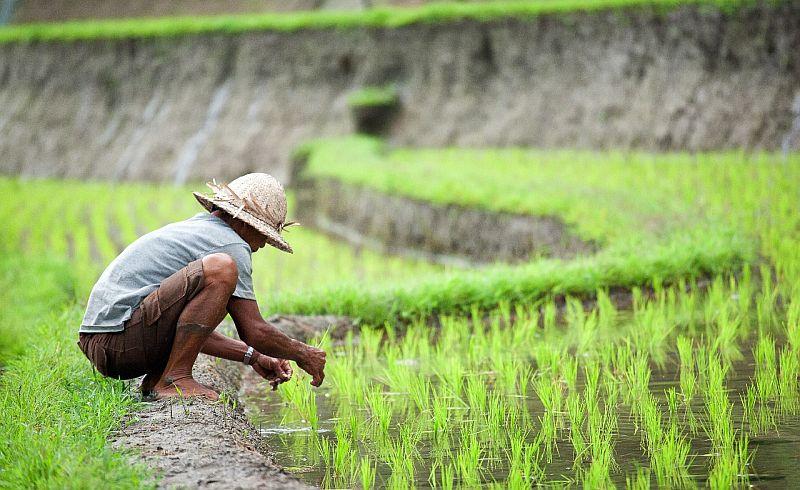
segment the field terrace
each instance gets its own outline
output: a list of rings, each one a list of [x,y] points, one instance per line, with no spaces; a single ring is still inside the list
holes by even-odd
[[[798,156],[743,154],[660,155],[527,150],[387,149],[377,140],[356,138],[315,142],[306,148],[306,177],[337,180],[392,195],[499,211],[558,216],[582,237],[601,244],[598,252],[569,261],[542,258],[522,265],[494,265],[473,269],[448,268],[349,247],[308,229],[292,229],[293,257],[267,253],[254,256],[254,276],[262,303],[268,312],[348,315],[362,327],[345,342],[319,339],[332,352],[326,389],[313,393],[302,376],[273,396],[255,386],[253,404],[271,408],[255,416],[282,462],[312,483],[329,486],[499,484],[518,488],[540,483],[703,485],[720,488],[757,480],[777,457],[771,447],[799,412],[797,385],[800,305],[798,289]],[[104,264],[138,235],[199,211],[187,189],[146,185],[5,179],[0,184],[7,198],[0,206],[4,223],[2,275],[4,303],[19,307],[2,309],[2,428],[10,436],[0,452],[3,483],[59,485],[77,478],[99,482],[112,476],[127,486],[139,486],[150,478],[105,444],[106,438],[136,401],[123,383],[97,378],[72,343],[88,291]],[[622,290],[630,299],[624,310],[611,299]],[[300,430],[276,436],[271,427],[287,425]],[[778,477],[792,471],[778,465]],[[93,399],[90,413],[83,401]]]

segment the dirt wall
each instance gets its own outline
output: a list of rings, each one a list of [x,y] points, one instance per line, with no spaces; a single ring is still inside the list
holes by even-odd
[[[388,194],[330,179],[315,179],[303,178],[301,173],[296,192],[300,221],[357,246],[365,246],[386,253],[414,256],[437,262],[458,265],[468,265],[473,263],[512,262],[528,261],[533,256],[568,258],[594,253],[596,246],[581,240],[571,232],[559,218],[548,216],[533,216],[493,212],[451,205],[444,206]]]
[[[701,150],[727,148],[772,149],[800,146],[800,135],[790,131],[800,105],[800,4],[784,6],[747,8],[728,14],[709,8],[684,7],[667,14],[639,10],[547,16],[531,19],[415,25],[393,29],[375,28],[313,30],[112,41],[53,42],[0,45],[0,172],[8,174],[183,181],[187,179],[228,178],[253,169],[269,171],[286,180],[291,149],[307,138],[352,132],[347,93],[366,85],[393,83],[399,88],[400,106],[387,135],[394,144],[443,146],[532,145],[544,147],[639,148],[658,150]]]

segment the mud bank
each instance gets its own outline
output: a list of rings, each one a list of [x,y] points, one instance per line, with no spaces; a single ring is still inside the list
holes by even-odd
[[[395,83],[401,105],[387,130],[390,142],[416,146],[521,146],[593,148],[619,147],[661,150],[701,150],[727,148],[770,149],[800,146],[800,131],[792,131],[800,101],[800,5],[787,2],[777,6],[741,7],[727,14],[712,7],[682,7],[668,13],[639,8],[605,12],[546,15],[531,19],[511,18],[487,22],[466,21],[387,28],[329,29],[110,41],[45,42],[0,45],[0,172],[9,174],[173,181],[231,177],[250,170],[267,170],[286,181],[290,151],[309,137],[351,133],[353,126],[346,96],[360,87]]]
[[[522,215],[494,212],[452,205],[443,206],[399,196],[386,195],[381,192],[331,179],[302,177],[302,171],[296,183],[297,209],[302,222],[359,247],[364,246],[387,253],[418,257],[437,262],[455,265],[468,265],[472,263],[511,262],[527,261],[534,256],[568,258],[592,253],[597,249],[594,244],[583,241],[571,233],[558,217]]]
[[[136,462],[144,461],[159,478],[160,488],[292,488],[308,488],[281,470],[272,460],[255,430],[245,417],[241,407],[234,408],[219,402],[209,402],[198,399],[192,399],[185,401],[160,401],[143,404],[142,410],[133,413],[111,441],[114,447],[132,450]],[[202,382],[228,395],[232,399],[236,401],[242,375],[240,365],[228,362],[219,362],[202,354],[195,366],[195,376]]]
[[[137,463],[143,461],[159,478],[158,485],[162,488],[242,488],[299,489],[308,487],[283,471],[273,460],[257,431],[246,417],[239,395],[245,378],[250,379],[249,384],[255,384],[259,376],[248,377],[249,371],[240,364],[213,358],[201,354],[194,368],[195,378],[225,394],[230,403],[208,402],[200,399],[159,401],[142,404],[141,409],[131,414],[111,440],[113,447],[131,450]],[[290,336],[304,341],[331,327],[335,339],[351,328],[351,322],[345,318],[323,316],[315,317],[275,316],[268,319]]]

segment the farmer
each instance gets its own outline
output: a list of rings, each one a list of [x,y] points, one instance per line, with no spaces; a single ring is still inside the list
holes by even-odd
[[[207,184],[215,193],[209,197],[196,192],[194,196],[210,213],[200,213],[184,221],[173,223],[142,236],[131,244],[108,266],[92,289],[80,331],[79,346],[98,371],[109,378],[129,379],[145,375],[140,388],[145,397],[201,396],[217,400],[218,393],[193,379],[192,369],[199,352],[249,365],[275,387],[291,378],[292,372],[287,360],[292,360],[312,376],[311,385],[319,386],[324,378],[325,352],[290,338],[262,318],[253,292],[251,254],[268,244],[290,254],[293,250],[281,236],[281,231],[292,224],[285,222],[287,206],[283,187],[272,175],[253,173],[239,177],[228,185]],[[228,313],[232,316],[241,342],[214,331]]]

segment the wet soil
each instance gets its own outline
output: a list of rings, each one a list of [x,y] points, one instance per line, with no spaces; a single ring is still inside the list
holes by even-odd
[[[270,451],[245,416],[237,396],[241,375],[241,365],[224,361],[219,361],[201,354],[195,369],[195,375],[201,381],[226,394],[233,402],[227,403],[206,401],[199,399],[157,401],[143,404],[140,409],[131,414],[112,439],[113,447],[129,449],[137,462],[142,461],[157,474],[159,488],[239,488],[296,489],[308,487],[283,471],[273,460]]]
[[[240,488],[295,489],[308,487],[281,469],[274,461],[272,448],[268,446],[246,416],[240,398],[243,377],[249,379],[248,384],[253,385],[260,379],[251,369],[243,369],[241,364],[214,358],[201,354],[194,368],[194,375],[198,380],[222,393],[226,401],[211,402],[202,399],[166,400],[142,403],[139,408],[129,415],[111,440],[113,447],[130,450],[138,463],[142,461],[157,474],[159,488]],[[327,316],[311,316],[307,317],[280,315],[267,319],[291,337],[305,341],[330,328],[333,338],[342,338],[353,326],[348,318]],[[225,324],[220,327],[225,335],[235,336],[233,325]]]

